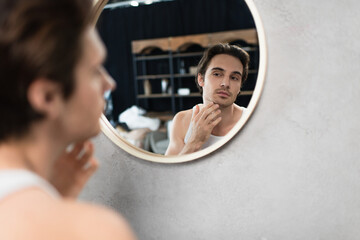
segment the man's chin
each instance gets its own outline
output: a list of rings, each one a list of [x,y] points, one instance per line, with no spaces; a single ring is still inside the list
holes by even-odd
[[[94,137],[100,134],[101,130],[100,125],[100,123],[94,130],[91,136],[89,137]]]
[[[229,107],[233,105],[233,102],[219,101],[218,100],[216,104],[218,104],[220,108],[225,108]]]
[[[95,137],[100,134],[101,131],[100,124],[90,130],[85,134],[82,137],[81,141],[84,141],[92,138]]]

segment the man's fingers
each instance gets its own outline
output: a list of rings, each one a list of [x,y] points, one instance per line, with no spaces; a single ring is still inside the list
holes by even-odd
[[[68,153],[71,156],[69,157],[76,158],[78,156],[84,147],[85,143],[84,142],[80,142],[75,144],[71,147],[73,148],[69,150]]]
[[[199,105],[195,105],[193,110],[192,119],[194,119],[200,111]]]
[[[78,164],[82,166],[83,166],[89,162],[89,159],[90,161],[92,157],[94,152],[94,147],[92,143],[91,142],[87,142],[84,144],[83,153],[80,157],[79,155]]]
[[[218,117],[209,124],[213,125],[211,126],[214,127],[218,124],[219,124],[222,118],[220,117]]]
[[[218,118],[221,112],[221,110],[219,109],[216,110],[210,113],[206,119],[206,121],[210,123],[211,122]]]
[[[210,104],[206,105],[203,106],[198,115],[200,117],[198,118],[206,119],[210,113],[217,109],[218,107],[219,109],[219,105],[212,102]]]
[[[213,106],[206,110],[206,112],[204,114],[204,118],[209,121],[210,121],[214,118],[218,116],[221,112],[220,108],[219,110],[219,105],[215,104]]]
[[[211,104],[213,105],[208,105],[208,107],[209,108],[205,109],[204,114],[208,115],[212,112],[219,108],[219,105],[217,104]]]
[[[99,165],[99,164],[96,158],[92,157],[88,163],[88,164],[84,166],[85,168],[86,173],[89,177],[90,176],[98,169]]]
[[[220,108],[219,110],[219,105],[214,103],[211,103],[207,105],[202,107],[202,109],[200,110],[198,105],[196,105],[194,109],[194,113],[192,117],[192,121],[194,122],[208,124],[215,120],[217,118],[218,118],[221,112]]]

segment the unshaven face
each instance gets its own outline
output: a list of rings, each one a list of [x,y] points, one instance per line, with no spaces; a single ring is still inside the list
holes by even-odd
[[[224,54],[218,54],[212,58],[206,71],[204,76],[198,78],[199,85],[203,87],[203,99],[205,104],[212,102],[216,103],[220,105],[220,107],[226,107],[232,105],[235,101],[240,91],[243,70],[243,66],[239,59],[230,55]]]
[[[64,110],[64,114],[66,129],[70,130],[69,135],[73,137],[77,140],[82,140],[93,136],[99,133],[100,130],[99,119],[104,108],[104,93],[108,90],[114,88],[115,84],[102,65],[106,55],[106,50],[95,29],[89,28],[85,33],[83,40],[83,55],[75,71],[75,88],[73,94],[67,102]]]

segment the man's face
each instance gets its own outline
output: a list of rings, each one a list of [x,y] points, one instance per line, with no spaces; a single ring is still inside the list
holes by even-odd
[[[89,28],[86,32],[83,38],[83,54],[75,70],[75,88],[73,94],[65,103],[63,114],[63,123],[68,131],[69,138],[73,141],[78,141],[83,140],[98,134],[100,130],[99,119],[104,108],[104,93],[108,90],[114,88],[115,84],[102,65],[106,55],[106,51],[95,29]]]
[[[217,103],[221,107],[226,107],[232,105],[235,101],[240,91],[243,70],[243,66],[240,60],[230,55],[224,54],[218,54],[212,58],[206,71],[205,76],[199,75],[198,80],[199,85],[203,88],[203,100],[205,105],[211,102]]]

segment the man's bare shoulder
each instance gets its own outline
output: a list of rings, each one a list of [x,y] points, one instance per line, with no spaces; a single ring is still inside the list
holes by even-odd
[[[243,114],[245,114],[246,110],[246,108],[244,107],[242,107],[234,103],[233,105],[234,107],[234,119],[237,121],[235,122],[239,121]]]
[[[188,109],[190,110],[184,110],[177,113],[176,114],[173,119],[173,128],[174,130],[178,130],[182,132],[184,130],[182,129],[187,129],[189,125],[191,118],[192,113],[192,109]]]
[[[135,239],[135,238],[130,227],[120,214],[118,214],[112,210],[103,206],[87,203],[76,202],[71,200],[67,200],[62,202],[60,207],[58,208],[63,210],[64,215],[64,219],[68,219],[73,218],[68,225],[69,229],[72,225],[72,230],[81,236],[87,237],[87,239]],[[59,210],[57,214],[61,214]]]
[[[177,113],[174,117],[173,122],[175,129],[177,129],[182,132],[184,132],[184,129],[187,129],[189,126],[191,120],[192,114],[192,109],[187,109],[189,110],[184,110]],[[184,135],[185,137],[185,134]]]
[[[174,118],[174,120],[176,119],[178,121],[182,121],[191,119],[192,113],[192,109],[188,109],[188,110],[179,111],[178,114],[177,112]]]
[[[233,105],[235,110],[238,111],[242,111],[242,109],[245,108],[238,105],[235,103]]]
[[[21,191],[25,193],[16,194],[0,204],[2,215],[0,218],[0,224],[7,230],[0,232],[0,239],[20,239],[24,240],[31,239],[113,239],[127,239],[131,240],[135,239],[133,234],[130,228],[124,219],[118,214],[105,207],[97,205],[79,202],[72,200],[55,199],[40,190],[37,189]]]

